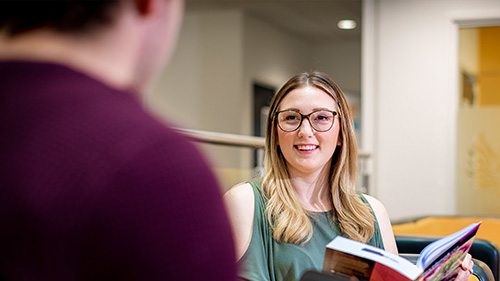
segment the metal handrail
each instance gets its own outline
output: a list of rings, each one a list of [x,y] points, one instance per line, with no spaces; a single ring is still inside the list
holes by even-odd
[[[175,128],[178,132],[196,141],[213,144],[243,147],[254,148],[264,148],[265,144],[265,137],[246,136],[234,134],[212,132],[196,130],[180,128]]]
[[[178,132],[190,138],[195,141],[206,143],[221,145],[254,148],[264,148],[265,144],[265,137],[248,136],[233,134],[213,132],[181,128],[173,128]],[[358,151],[358,157],[363,158],[369,158],[370,154],[362,151]]]

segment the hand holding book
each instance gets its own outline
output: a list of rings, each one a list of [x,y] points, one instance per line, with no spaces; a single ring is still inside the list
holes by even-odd
[[[342,237],[337,237],[328,244],[323,267],[323,271],[333,272],[350,276],[355,276],[361,280],[423,280],[427,281],[442,280],[450,280],[456,277],[460,267],[467,255],[479,226],[480,222],[471,225],[457,232],[442,238],[428,245],[420,254],[416,265],[401,257],[378,248],[358,242]]]

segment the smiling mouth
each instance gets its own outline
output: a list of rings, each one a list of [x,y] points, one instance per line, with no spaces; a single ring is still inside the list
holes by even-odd
[[[294,147],[301,151],[311,151],[316,149],[320,146],[314,145],[295,145]]]

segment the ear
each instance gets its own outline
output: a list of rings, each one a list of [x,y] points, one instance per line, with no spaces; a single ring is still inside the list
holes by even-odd
[[[134,1],[134,5],[139,15],[143,16],[148,15],[153,11],[154,0],[132,0]]]

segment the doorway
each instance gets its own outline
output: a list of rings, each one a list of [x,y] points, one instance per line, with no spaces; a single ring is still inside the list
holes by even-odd
[[[254,83],[253,88],[254,97],[253,116],[253,135],[258,136],[265,137],[266,124],[270,103],[271,100],[274,95],[276,90],[275,88],[256,83]],[[253,168],[262,167],[264,154],[262,149],[255,149],[253,156]]]
[[[500,26],[466,27],[460,27],[459,32],[459,101],[457,137],[457,192],[456,209],[458,215],[468,215],[487,216],[500,215],[500,77],[500,30]]]

